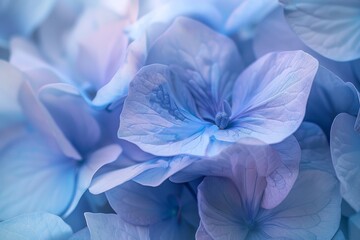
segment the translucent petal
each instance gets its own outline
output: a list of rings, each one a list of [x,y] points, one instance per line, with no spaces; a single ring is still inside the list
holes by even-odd
[[[285,15],[292,28],[307,45],[326,57],[340,61],[348,61],[360,58],[360,2],[356,0],[344,0],[340,1],[322,0],[311,1],[297,0],[281,0],[280,2],[284,4]]]
[[[219,130],[215,135],[216,138],[223,141],[236,141],[245,137],[251,137],[256,138],[266,143],[276,143],[281,141],[292,134],[300,125],[304,117],[307,100],[318,66],[317,60],[302,51],[289,52],[271,53],[264,56],[247,68],[238,78],[233,89],[233,100],[231,122],[228,128],[223,130]]]

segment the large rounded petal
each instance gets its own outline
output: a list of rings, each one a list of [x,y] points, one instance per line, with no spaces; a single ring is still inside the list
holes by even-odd
[[[58,216],[47,213],[32,213],[28,214],[23,214],[0,223],[0,238],[6,240],[47,240],[67,240],[71,236],[72,232],[71,228]]]
[[[215,136],[218,139],[224,141],[236,141],[245,137],[253,137],[270,144],[280,142],[293,133],[299,126],[304,118],[307,101],[310,91],[318,66],[317,60],[302,51],[295,51],[293,52],[284,52],[267,54],[248,67],[238,78],[233,89],[232,102],[233,100],[231,121],[228,128],[217,132]]]
[[[331,131],[331,151],[333,162],[337,177],[338,177],[341,183],[341,188],[343,197],[356,211],[360,211],[360,177],[359,173],[360,165],[360,134],[354,129],[356,117],[343,113],[335,118]]]
[[[2,149],[0,157],[1,172],[0,177],[0,184],[2,188],[0,192],[0,219],[6,219],[24,213],[38,211],[45,211],[56,214],[61,214],[65,211],[73,197],[73,193],[75,188],[76,166],[72,160],[65,157],[60,153],[53,150],[44,139],[35,134],[30,134],[26,132],[21,132],[14,140],[9,140]]]
[[[130,86],[129,94],[124,104],[120,119],[120,126],[118,136],[137,145],[143,150],[159,156],[171,156],[179,154],[185,154],[204,155],[210,138],[206,132],[208,125],[194,115],[195,109],[194,103],[188,90],[170,70],[167,66],[154,64],[143,68],[136,76]]]
[[[360,23],[359,19],[360,11],[360,2],[356,0],[343,0],[339,1],[325,0],[316,0],[312,1],[302,0],[280,0],[284,5],[286,17],[293,29],[307,45],[326,57],[340,61],[348,61],[360,58]]]

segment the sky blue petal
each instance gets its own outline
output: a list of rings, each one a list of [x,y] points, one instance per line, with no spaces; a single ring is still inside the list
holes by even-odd
[[[31,0],[24,2],[20,0],[15,0],[9,1],[5,0],[1,0],[0,5],[0,45],[4,46],[8,46],[9,41],[11,37],[18,35],[29,35],[47,16],[50,12],[55,3],[55,0],[47,0],[35,1]]]
[[[166,66],[162,65],[149,65],[140,71],[130,85],[130,89],[129,94],[124,104],[120,119],[120,127],[118,133],[119,138],[132,142],[139,146],[144,151],[161,156],[170,156],[189,153],[196,155],[203,155],[209,142],[209,137],[207,133],[206,124],[200,119],[193,115],[194,110],[188,90],[185,86],[181,85]]]
[[[266,143],[276,143],[281,141],[292,134],[300,125],[304,117],[307,100],[318,66],[317,60],[302,51],[295,51],[291,52],[271,53],[262,57],[246,69],[238,78],[233,88],[231,125],[227,128],[214,134],[216,138],[223,141],[236,141],[245,137],[251,137],[256,138]]]
[[[72,201],[66,212],[62,215],[65,217],[69,215],[76,207],[80,199],[85,192],[89,187],[93,177],[98,170],[103,166],[116,160],[121,153],[121,147],[115,144],[106,146],[96,151],[89,155],[83,164],[78,172],[76,186],[76,190]]]
[[[289,238],[308,239],[329,239],[335,234],[339,227],[341,211],[340,207],[341,199],[338,180],[332,175],[322,171],[311,170],[300,173],[297,181],[286,199],[277,207],[273,209],[264,211],[259,217],[259,221],[263,222],[262,230],[268,235],[273,238],[284,239]]]
[[[75,187],[75,183],[76,171],[75,164],[72,160],[65,157],[59,152],[55,151],[52,146],[42,138],[37,135],[23,132],[3,146],[0,158],[1,171],[0,178],[0,184],[3,188],[0,192],[0,219],[6,219],[24,213],[36,211],[45,211],[56,214],[60,214],[65,211],[72,198]]]
[[[20,122],[24,120],[24,118],[21,107],[18,101],[18,96],[21,84],[23,83],[24,77],[21,72],[16,69],[12,66],[6,62],[0,60],[0,71],[2,74],[2,78],[0,82],[0,130],[8,126],[17,122]]]
[[[307,122],[303,122],[299,128],[294,134],[300,145],[301,149],[301,161],[300,166],[301,170],[312,169],[316,169],[328,172],[329,173],[335,175],[335,173],[331,158],[330,147],[328,142],[326,136],[319,126],[313,123]]]
[[[354,86],[350,83],[346,83],[326,68],[320,66],[315,78],[313,86],[311,90],[306,111],[305,120],[313,122],[319,125],[325,132],[327,136],[329,136],[332,122],[337,115],[342,112],[351,114],[356,116],[360,106],[358,94]]]
[[[85,213],[85,217],[87,222],[91,237],[91,240],[107,240],[114,239],[143,240],[150,240],[149,233],[149,229],[146,227],[133,225],[124,221],[118,216],[115,214],[90,213]]]
[[[73,234],[68,240],[91,240],[91,238],[90,233],[88,228],[87,227]]]
[[[359,174],[360,164],[359,158],[360,154],[360,134],[354,130],[355,120],[356,118],[350,115],[341,112],[335,119],[331,129],[331,136],[330,140],[331,148],[331,153],[336,174],[341,183],[341,188],[343,197],[356,211],[360,211],[360,178]]]
[[[197,109],[202,117],[214,118],[217,112],[222,109],[223,101],[230,101],[233,84],[243,68],[243,64],[234,42],[230,39],[216,32],[199,22],[191,19],[181,17],[176,19],[172,25],[167,30],[155,43],[151,48],[147,60],[147,64],[156,63],[167,65],[172,67],[180,77],[179,81],[182,80],[189,90],[196,103]],[[188,41],[180,40],[185,37]]]
[[[326,57],[340,61],[348,61],[360,58],[360,23],[359,19],[360,11],[360,2],[353,0],[334,1],[328,0],[305,1],[303,0],[280,0],[284,5],[285,16],[293,29],[307,45]]]
[[[70,227],[58,216],[47,213],[30,213],[28,214],[23,214],[0,223],[0,238],[6,240],[66,240],[72,235],[72,231]]]

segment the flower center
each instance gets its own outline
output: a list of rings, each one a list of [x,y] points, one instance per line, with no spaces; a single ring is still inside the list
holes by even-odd
[[[215,123],[220,129],[224,129],[228,126],[229,120],[229,115],[225,112],[218,112],[215,117]]]

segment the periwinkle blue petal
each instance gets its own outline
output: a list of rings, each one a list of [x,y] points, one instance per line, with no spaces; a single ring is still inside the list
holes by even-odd
[[[185,153],[190,153],[200,155],[204,154],[209,140],[206,136],[206,128],[210,125],[205,123],[193,115],[194,109],[190,96],[189,91],[184,85],[176,84],[176,80],[167,66],[161,65],[150,65],[145,67],[136,75],[135,79],[131,82],[129,94],[124,104],[120,119],[120,126],[118,136],[123,139],[136,143],[142,150],[159,155],[168,156]],[[169,147],[164,148],[164,145]]]
[[[338,229],[340,216],[340,208],[341,198],[339,192],[339,185],[335,177],[322,171],[312,170],[301,173],[290,193],[278,206],[272,209],[257,209],[258,203],[250,201],[248,204],[243,200],[247,193],[241,190],[239,183],[235,183],[229,179],[213,177],[207,177],[199,187],[199,204],[201,223],[209,235],[214,239],[261,239],[265,238],[284,239],[290,239],[296,237],[296,239],[330,239]],[[220,193],[215,189],[224,189]],[[259,191],[255,187],[252,191]],[[254,209],[257,211],[250,211]]]
[[[328,58],[340,61],[348,61],[360,58],[360,23],[359,19],[360,9],[360,3],[355,0],[332,1],[330,0],[317,0],[309,2],[302,0],[280,0],[284,5],[285,16],[293,29],[306,44],[313,49]]]
[[[12,37],[20,35],[25,36],[30,35],[33,30],[43,21],[51,11],[55,3],[54,0],[29,1],[25,1],[14,0],[10,1],[6,0],[2,0],[0,3],[0,46],[8,46],[9,41]]]
[[[294,134],[299,143],[301,150],[301,161],[300,166],[301,170],[314,169],[325,171],[335,176],[335,173],[331,157],[329,143],[326,136],[322,130],[319,126],[313,123],[307,122],[303,122],[299,128]]]
[[[136,226],[126,222],[119,217],[115,214],[90,213],[85,213],[85,216],[90,233],[91,239],[94,240],[122,239],[136,240],[141,239],[148,240],[150,239],[149,235],[149,231],[148,227],[140,226]]]
[[[341,183],[342,197],[358,212],[360,208],[360,190],[359,192],[360,180],[358,170],[360,166],[359,156],[360,156],[359,148],[360,144],[360,134],[354,128],[356,118],[346,113],[340,113],[335,119],[331,129],[331,138],[330,136],[331,152],[336,175]]]
[[[35,240],[33,239],[42,240],[67,240],[71,236],[72,232],[71,228],[59,217],[55,215],[48,213],[39,213],[32,213],[20,215],[16,217],[7,220],[0,223],[0,238],[10,240]]]
[[[167,181],[155,188],[142,186],[133,182],[128,182],[107,192],[106,194],[111,205],[117,214],[125,221],[135,225],[145,226],[149,226],[151,239],[184,239],[184,236],[194,236],[199,220],[197,212],[197,207],[195,191],[189,183],[185,184],[174,184]]]
[[[90,233],[88,228],[87,227],[73,234],[68,240],[91,240],[91,238]]]
[[[232,109],[231,123],[227,130],[215,132],[215,137],[219,140],[232,142],[245,137],[253,137],[270,144],[280,142],[294,132],[302,122],[305,114],[306,100],[310,92],[311,86],[318,67],[318,62],[309,55],[301,51],[271,53],[264,56],[258,60],[241,73],[234,85],[232,97],[233,100]]]
[[[182,155],[174,157],[154,157],[147,161],[122,168],[109,171],[100,175],[93,180],[90,188],[89,189],[92,193],[96,194],[104,192],[112,188],[122,184],[130,180],[133,180],[145,186],[158,186],[171,176],[177,172],[185,168],[198,159],[190,156],[180,156]]]
[[[45,211],[56,214],[62,214],[66,209],[71,201],[75,185],[76,172],[75,163],[73,160],[65,157],[51,146],[51,142],[46,142],[40,135],[29,133],[25,130],[21,130],[16,133],[14,131],[15,137],[10,137],[4,134],[3,137],[7,139],[7,143],[3,145],[3,150],[0,158],[1,166],[0,182],[2,187],[0,204],[1,214],[0,219],[4,220],[18,215],[22,213],[37,211]]]
[[[316,75],[313,86],[311,90],[306,111],[305,120],[313,122],[319,125],[329,138],[331,125],[335,117],[340,113],[347,113],[356,116],[360,107],[360,103],[358,93],[354,86],[350,83],[346,83],[341,79],[327,69],[321,66]]]

